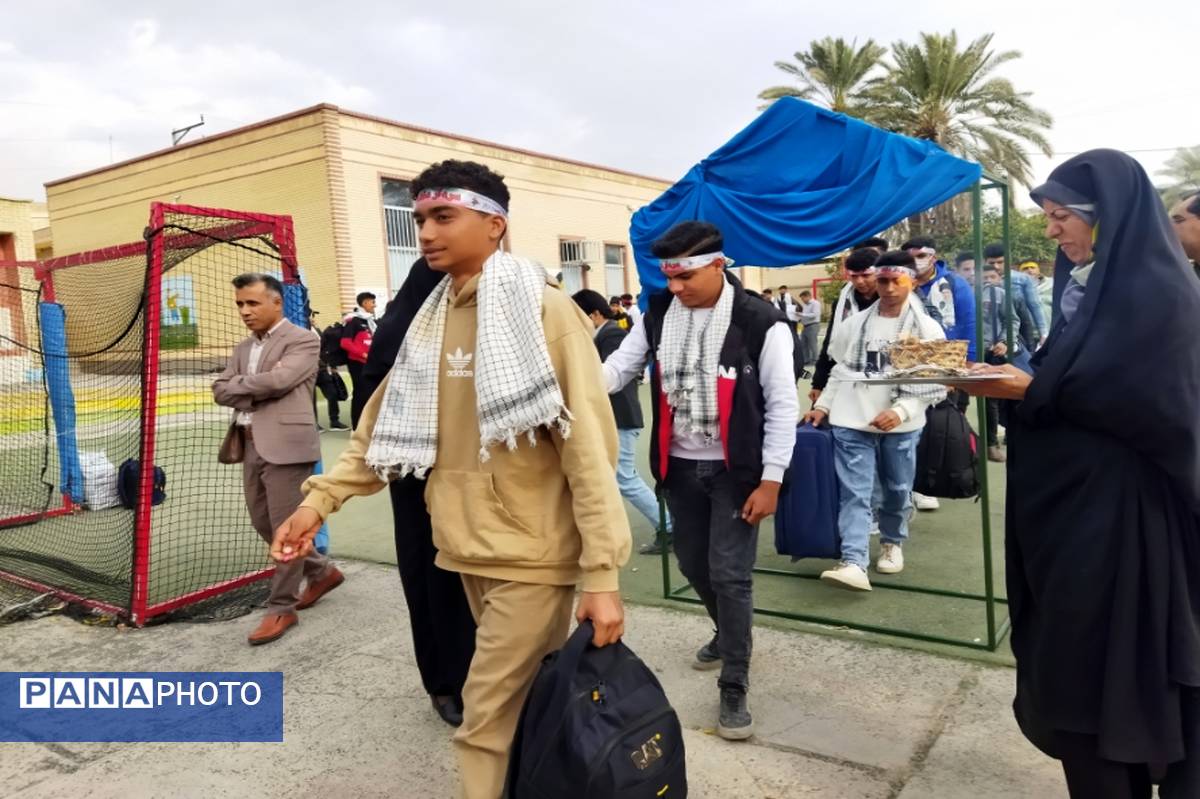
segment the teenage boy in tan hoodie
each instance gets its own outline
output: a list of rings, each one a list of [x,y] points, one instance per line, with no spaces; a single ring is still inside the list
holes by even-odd
[[[272,555],[283,562],[304,555],[323,520],[350,497],[378,492],[396,475],[429,476],[426,491],[439,567],[460,573],[477,625],[476,650],[463,691],[464,721],[454,737],[464,798],[493,799],[500,796],[519,711],[543,655],[560,648],[567,637],[576,585],[583,589],[574,617],[593,621],[597,647],[615,643],[623,633],[623,610],[618,589],[618,570],[630,555],[631,535],[615,477],[617,433],[589,323],[568,296],[547,284],[542,268],[498,250],[507,226],[508,192],[501,177],[478,163],[447,161],[429,167],[412,184],[421,249],[431,268],[447,275],[414,319],[389,377],[368,402],[350,444],[332,470],[305,482],[305,502],[276,532]]]

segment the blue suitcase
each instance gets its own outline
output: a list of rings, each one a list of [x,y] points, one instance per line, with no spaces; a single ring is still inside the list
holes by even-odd
[[[841,552],[841,543],[838,529],[839,487],[834,464],[834,444],[832,431],[806,424],[798,426],[788,482],[781,491],[775,519],[776,549],[779,554],[798,558],[816,558],[839,559]]]

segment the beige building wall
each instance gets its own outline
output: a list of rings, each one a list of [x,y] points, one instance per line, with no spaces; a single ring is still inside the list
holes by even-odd
[[[345,111],[340,113],[340,147],[343,159],[350,248],[356,289],[387,288],[390,294],[400,287],[389,285],[381,183],[384,178],[411,180],[429,164],[452,158],[481,162],[503,175],[511,194],[509,246],[513,252],[539,261],[552,273],[559,272],[559,238],[574,238],[625,246],[626,277],[620,286],[606,286],[602,252],[585,279],[585,285],[607,294],[637,291],[638,285],[627,231],[632,213],[659,195],[669,184],[663,181],[415,128]],[[343,287],[344,299],[352,302],[354,292]]]
[[[138,240],[149,221],[150,202],[158,201],[292,216],[294,221],[299,262],[314,295],[336,294],[337,288],[324,122],[322,109],[311,109],[278,120],[151,154],[135,160],[47,184],[47,200],[55,254],[62,255]],[[230,274],[212,280],[197,274],[197,289],[204,284],[209,294],[225,290]],[[220,297],[196,297],[197,305],[229,304],[228,294]],[[202,324],[213,323],[213,314],[202,307],[198,318]]]
[[[21,290],[35,288],[31,270],[0,266],[0,385],[23,382],[30,364],[27,346],[37,346],[32,339],[35,335],[36,294]],[[31,261],[36,257],[33,230],[33,203],[26,200],[0,198],[0,261]]]
[[[821,279],[829,277],[824,264],[816,264],[781,268],[745,267],[742,271],[743,281],[746,287],[758,291],[768,288],[777,293],[779,286],[788,285],[790,293],[797,297],[802,290],[811,290],[814,279]]]
[[[8,237],[0,245],[0,260],[34,260],[35,252],[33,231],[34,203],[27,200],[11,199],[0,197],[0,236]]]
[[[37,260],[46,260],[53,256],[52,238],[49,225],[49,218],[47,204],[43,202],[34,202],[31,206],[31,218],[36,256]]]
[[[552,275],[560,270],[559,239],[581,239],[595,243],[595,258],[584,284],[605,294],[639,290],[627,231],[633,211],[657,197],[669,184],[665,181],[440,133],[323,105],[47,184],[48,213],[55,254],[63,255],[139,239],[147,222],[152,200],[289,215],[294,219],[299,259],[313,306],[326,324],[351,306],[358,290],[373,290],[388,298],[397,288],[389,280],[381,185],[383,178],[410,180],[430,164],[448,158],[478,160],[503,174],[512,194],[509,245],[513,252],[540,261]],[[603,260],[603,243],[625,247],[625,275],[618,285],[607,285]]]

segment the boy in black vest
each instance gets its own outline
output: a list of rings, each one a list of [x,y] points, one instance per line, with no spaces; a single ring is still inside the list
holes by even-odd
[[[721,232],[708,222],[691,221],[677,224],[651,247],[669,281],[667,290],[651,296],[647,314],[603,365],[609,392],[617,392],[651,362],[653,424],[650,465],[674,519],[674,548],[680,565],[717,627],[717,635],[697,652],[694,668],[721,668],[718,735],[731,740],[745,739],[754,732],[747,696],[752,634],[752,571],[756,556],[758,522],[775,512],[780,488],[791,457],[799,411],[794,357],[795,331],[781,311],[748,295],[735,277],[727,273]]]

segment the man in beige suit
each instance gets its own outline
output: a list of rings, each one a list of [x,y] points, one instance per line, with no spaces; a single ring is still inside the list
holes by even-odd
[[[242,463],[246,501],[255,530],[270,545],[274,530],[295,511],[302,499],[301,484],[311,475],[320,450],[312,399],[321,342],[312,332],[293,325],[283,316],[283,287],[273,275],[247,274],[235,277],[236,303],[244,325],[254,334],[237,344],[227,367],[212,387],[216,403],[235,409],[233,419],[218,456],[222,463]],[[343,574],[324,556],[314,552],[304,558],[275,566],[267,613],[248,640],[251,645],[265,644],[284,635],[298,620],[295,610],[306,609],[344,581]],[[305,578],[308,586],[302,597],[300,587]]]

